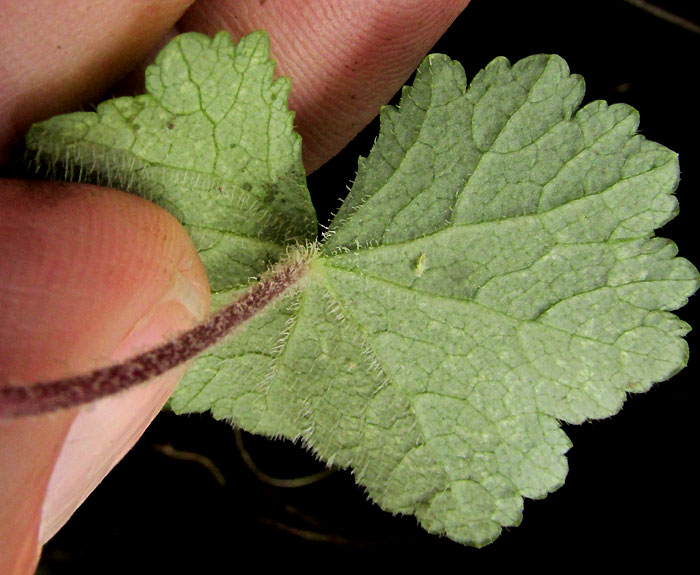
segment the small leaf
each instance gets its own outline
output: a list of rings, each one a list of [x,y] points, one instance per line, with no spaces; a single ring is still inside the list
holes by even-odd
[[[54,166],[70,179],[90,180],[136,193],[170,210],[187,229],[199,251],[214,291],[245,285],[250,277],[257,276],[282,255],[287,244],[316,238],[316,220],[305,183],[300,137],[293,130],[293,114],[286,109],[290,86],[288,78],[273,79],[274,64],[269,60],[268,37],[261,32],[249,35],[234,46],[228,33],[219,33],[212,39],[197,33],[182,34],[169,43],[146,73],[146,96],[115,98],[99,105],[96,112],[62,115],[33,126],[26,138],[27,148],[39,164]]]
[[[686,324],[671,314],[698,286],[698,274],[669,241],[653,237],[653,231],[676,214],[677,155],[637,134],[638,114],[628,106],[593,102],[576,112],[583,95],[583,83],[558,56],[533,56],[512,66],[502,57],[476,76],[467,92],[462,67],[436,54],[421,65],[413,87],[405,89],[400,106],[382,110],[380,135],[370,156],[361,162],[355,185],[336,218],[302,292],[266,310],[189,372],[172,401],[179,412],[207,410],[253,432],[299,439],[330,463],[351,467],[372,498],[388,511],[415,514],[426,529],[468,544],[483,545],[497,537],[502,527],[520,523],[523,497],[541,498],[564,482],[570,443],[559,424],[609,416],[619,410],[627,393],[643,391],[681,369],[687,363]]]

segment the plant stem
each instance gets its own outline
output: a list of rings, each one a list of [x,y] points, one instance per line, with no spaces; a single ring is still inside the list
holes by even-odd
[[[700,25],[670,11],[645,0],[624,0],[625,2],[649,13],[656,17],[683,28],[696,34],[700,34]]]
[[[156,377],[189,360],[221,340],[238,326],[249,319],[296,284],[305,276],[314,248],[307,249],[295,251],[274,267],[233,302],[214,313],[202,323],[184,332],[172,340],[133,357],[121,363],[97,369],[85,374],[49,381],[35,383],[27,386],[5,385],[0,386],[0,418],[7,418],[39,414],[77,406],[127,389]]]

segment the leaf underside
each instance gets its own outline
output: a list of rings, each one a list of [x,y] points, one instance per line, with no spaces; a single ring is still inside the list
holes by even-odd
[[[249,431],[301,441],[330,464],[349,467],[374,500],[390,512],[414,514],[426,529],[475,546],[495,540],[502,527],[520,523],[523,497],[541,498],[564,482],[569,441],[559,425],[614,415],[629,392],[640,392],[678,372],[688,361],[684,336],[690,327],[672,314],[698,287],[698,273],[670,241],[654,237],[654,230],[676,215],[677,158],[673,152],[636,134],[638,114],[629,106],[593,102],[578,110],[585,88],[560,57],[539,55],[511,64],[497,58],[475,77],[467,91],[463,67],[442,55],[430,55],[419,68],[413,86],[405,88],[399,107],[382,109],[380,135],[368,158],[361,159],[354,187],[335,219],[301,289],[273,304],[221,345],[197,358],[170,401],[177,413],[208,411]],[[193,205],[183,221],[198,230],[193,218],[216,218],[216,227],[274,246],[263,254],[242,242],[238,258],[257,261],[223,280],[214,305],[224,301],[268,260],[280,256],[291,242],[314,239],[315,225],[300,170],[298,144],[285,109],[287,90],[274,81],[261,35],[245,38],[234,51],[258,54],[244,71],[234,64],[234,79],[245,86],[248,73],[264,76],[265,91],[277,89],[277,98],[267,97],[268,118],[279,116],[280,159],[270,154],[262,185],[255,170],[229,186],[235,190],[267,190],[268,196],[235,193],[221,205],[209,192],[234,178],[225,153],[204,168],[203,186],[190,186],[190,164],[165,167],[167,152],[153,164],[124,133],[133,109],[167,110],[175,126],[202,111],[186,100],[188,82],[198,82],[200,102],[215,102],[217,111],[233,108],[204,89],[210,75],[216,78],[214,94],[224,93],[228,71],[207,67],[239,61],[220,57],[221,50],[234,50],[221,34],[211,41],[190,33],[171,42],[149,73],[149,96],[102,104],[96,115],[74,114],[35,127],[29,149],[51,158],[74,157],[70,169],[89,170],[118,184],[130,177],[129,188],[153,194],[180,215]],[[181,133],[154,123],[149,129],[168,151],[194,145],[193,127]],[[141,169],[127,176],[116,167],[128,151]],[[180,88],[166,75],[169,59],[178,57]],[[235,207],[251,201],[259,221]],[[121,148],[103,141],[111,129]],[[226,275],[217,264],[209,264],[215,277]],[[164,182],[184,178],[171,192]],[[189,56],[189,44],[199,46],[196,58]],[[104,138],[93,148],[92,131]],[[71,141],[64,132],[78,133],[85,133]]]
[[[293,130],[293,114],[286,108],[290,84],[287,78],[273,79],[274,63],[269,60],[268,36],[260,32],[245,37],[235,46],[227,33],[219,33],[212,39],[198,33],[183,34],[166,46],[146,72],[146,94],[138,97],[123,97],[101,103],[95,112],[81,112],[56,117],[31,127],[26,140],[27,150],[37,165],[50,165],[53,177],[98,183],[136,193],[168,209],[186,227],[206,267],[212,291],[217,292],[245,285],[250,277],[256,277],[285,253],[284,245],[316,236],[316,218],[306,188],[300,137]]]

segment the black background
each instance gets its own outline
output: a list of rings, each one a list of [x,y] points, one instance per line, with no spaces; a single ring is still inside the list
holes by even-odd
[[[548,563],[561,568],[662,559],[666,568],[692,556],[697,530],[691,521],[697,515],[696,424],[697,336],[690,332],[691,364],[673,379],[627,401],[622,411],[611,419],[564,427],[575,445],[569,453],[569,475],[565,486],[542,501],[526,501],[522,525],[506,530],[496,542],[478,551],[423,532],[412,517],[393,517],[371,504],[348,472],[338,472],[310,486],[293,489],[276,488],[258,480],[242,462],[231,426],[205,415],[181,417],[162,413],[135,447],[96,490],[60,533],[45,547],[39,574],[183,572],[235,573],[250,560],[255,570],[278,564],[319,570],[371,568],[374,561],[390,561],[395,568],[423,559],[445,569],[493,569],[508,564],[533,568]],[[494,57],[504,55],[512,62],[536,52],[557,53],[566,59],[572,71],[585,76],[588,102],[594,99],[629,103],[641,111],[640,133],[680,153],[682,180],[677,193],[682,213],[656,234],[673,239],[680,247],[680,254],[699,264],[694,240],[697,211],[693,203],[698,183],[698,133],[696,81],[700,35],[659,19],[621,0],[589,0],[585,2],[474,0],[432,51],[445,53],[464,64],[469,80]],[[341,194],[354,176],[358,154],[367,154],[379,128],[375,121],[343,153],[311,177],[309,183],[320,213],[327,214],[336,204],[320,202]],[[293,477],[317,471],[323,467],[297,445],[244,435],[245,447],[264,472],[280,477]],[[204,465],[163,455],[156,446],[164,444],[205,456],[224,474],[227,483],[222,487]],[[659,5],[698,23],[697,1],[657,1]],[[691,324],[698,318],[696,298],[678,313]]]

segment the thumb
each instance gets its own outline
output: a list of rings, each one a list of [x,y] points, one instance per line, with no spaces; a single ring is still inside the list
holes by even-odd
[[[0,262],[0,358],[0,382],[21,385],[82,372],[128,357],[169,337],[203,318],[209,306],[209,290],[204,269],[186,232],[169,213],[133,195],[84,185],[10,181],[0,181],[0,241],[4,249]],[[31,573],[37,559],[38,546],[52,536],[138,438],[166,400],[182,373],[180,368],[147,384],[86,406],[35,417],[0,421],[0,573]]]

